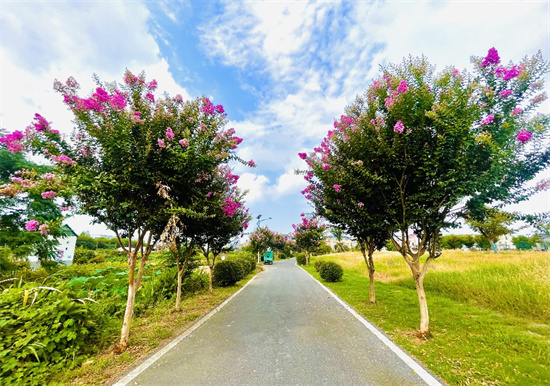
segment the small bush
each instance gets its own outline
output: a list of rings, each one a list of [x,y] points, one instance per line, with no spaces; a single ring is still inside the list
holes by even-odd
[[[213,281],[215,285],[223,287],[227,286],[231,286],[235,284],[243,277],[241,266],[237,262],[229,260],[224,260],[226,261],[221,261],[214,266],[213,277]]]
[[[343,274],[343,270],[341,266],[336,263],[332,262],[326,262],[322,264],[319,271],[321,278],[328,282],[335,282],[340,281]]]
[[[278,257],[282,260],[287,259],[287,257],[285,253],[283,252],[281,252]]]
[[[299,253],[295,255],[297,264],[300,265],[306,265],[306,257],[304,253]]]
[[[323,265],[327,262],[323,260],[317,260],[314,265],[315,268],[317,272],[319,272],[322,265]]]
[[[73,259],[73,264],[88,264],[91,260],[95,258],[95,255],[94,250],[86,249],[80,247],[75,249]]]

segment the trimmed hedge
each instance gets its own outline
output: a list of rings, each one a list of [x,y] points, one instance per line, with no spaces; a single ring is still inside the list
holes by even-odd
[[[320,273],[321,278],[328,282],[335,282],[340,281],[343,275],[343,271],[342,267],[338,264],[333,262],[326,262],[320,266],[319,275]]]
[[[213,281],[216,286],[224,287],[233,285],[243,278],[243,271],[240,264],[235,261],[226,260],[218,262],[214,267],[213,276]]]
[[[306,265],[306,257],[304,253],[299,253],[294,257],[296,257],[296,261],[298,265]]]
[[[317,260],[314,265],[315,268],[317,272],[319,272],[322,266],[323,265],[327,262],[323,260]]]

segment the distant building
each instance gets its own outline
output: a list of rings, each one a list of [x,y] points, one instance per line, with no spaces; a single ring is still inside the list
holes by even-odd
[[[345,235],[342,235],[342,237],[340,241],[343,245],[343,246],[349,250],[353,249],[355,245],[355,240]],[[340,242],[335,237],[331,236],[326,237],[326,235],[323,239],[323,240],[332,250],[336,250],[335,248],[337,243]]]
[[[58,238],[59,245],[57,247],[57,256],[56,261],[67,266],[72,264],[76,245],[77,238],[77,234],[67,225],[63,225],[63,229],[67,235],[63,237]],[[39,261],[37,256],[32,255],[27,257],[32,269],[37,269],[40,265]]]
[[[512,235],[509,234],[507,235],[500,236],[499,240],[495,243],[498,250],[515,250],[517,249],[513,242],[512,241]]]

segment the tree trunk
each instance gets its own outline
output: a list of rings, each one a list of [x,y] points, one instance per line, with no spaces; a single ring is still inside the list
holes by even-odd
[[[209,292],[212,296],[213,292],[213,267],[211,266],[209,266]]]
[[[137,287],[134,279],[135,273],[135,269],[137,254],[137,249],[132,252],[128,252],[129,256],[129,270],[128,289],[127,302],[121,331],[121,335],[119,345],[117,349],[118,352],[122,352],[126,350],[128,343],[130,329],[130,325],[133,314],[133,309],[135,301],[135,296]]]
[[[414,277],[419,302],[420,314],[420,327],[419,334],[422,336],[429,336],[429,315],[427,301],[423,284],[424,276]]]
[[[309,262],[310,258],[309,253],[306,253],[306,266],[309,266]]]
[[[374,304],[375,302],[376,304],[375,295],[375,291],[374,274],[375,272],[373,258],[371,253],[369,251],[369,259],[368,257],[369,262],[368,266],[369,276],[370,289],[369,298],[369,302]]]
[[[183,269],[178,269],[177,282],[177,288],[176,307],[175,305],[177,311],[178,310],[180,309],[181,299],[182,281],[183,275],[185,268],[181,268]]]

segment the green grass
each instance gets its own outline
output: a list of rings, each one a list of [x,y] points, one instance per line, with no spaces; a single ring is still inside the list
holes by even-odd
[[[364,262],[355,254],[340,254],[321,258],[336,261],[344,266],[345,271],[342,281],[337,283],[327,283],[321,280],[313,266],[315,259],[305,269],[368,319],[383,330],[397,343],[422,362],[433,372],[452,385],[541,385],[550,384],[550,325],[547,318],[549,292],[544,292],[548,284],[548,258],[545,254],[526,255],[512,259],[511,255],[496,257],[492,255],[459,255],[455,253],[435,263],[432,272],[428,271],[425,284],[430,314],[431,338],[419,339],[416,334],[419,324],[419,315],[417,295],[412,280],[406,277],[408,268],[398,255],[382,254],[374,257],[379,279],[375,282],[377,305],[368,303],[368,279]]]

